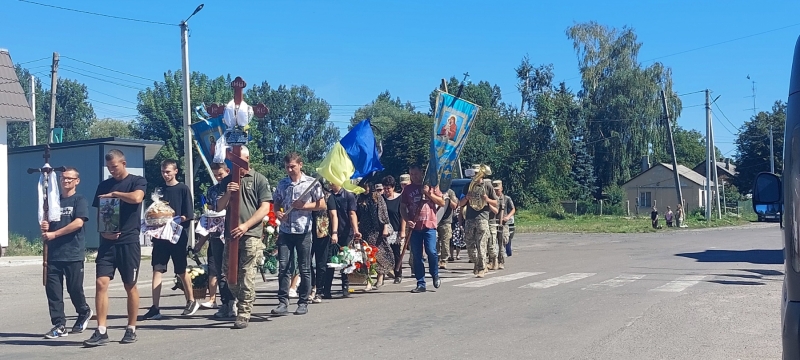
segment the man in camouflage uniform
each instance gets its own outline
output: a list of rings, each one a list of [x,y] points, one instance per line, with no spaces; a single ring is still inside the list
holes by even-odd
[[[469,256],[474,265],[473,273],[479,278],[485,277],[488,266],[487,249],[490,235],[489,220],[492,211],[490,207],[496,208],[497,204],[496,196],[491,186],[484,181],[480,184],[474,186],[482,186],[484,191],[482,198],[486,204],[482,209],[478,210],[473,209],[469,202],[477,194],[471,194],[469,185],[465,186],[463,190],[463,197],[459,203],[459,206],[465,207],[465,239],[467,246]]]
[[[496,180],[492,183],[498,198],[497,231],[497,235],[495,243],[498,248],[497,255],[498,262],[495,267],[497,269],[504,269],[505,249],[510,240],[510,225],[513,224],[514,215],[516,210],[513,202],[511,198],[503,193],[503,186],[501,180]]]
[[[223,274],[228,274],[228,255],[230,242],[239,241],[238,258],[238,275],[236,284],[229,284],[229,288],[237,301],[237,315],[234,325],[234,329],[242,329],[247,327],[255,298],[255,279],[257,272],[257,259],[263,254],[264,246],[262,241],[263,233],[263,218],[268,215],[272,198],[268,181],[263,175],[251,169],[247,171],[242,169],[240,174],[241,178],[239,185],[232,181],[232,174],[222,180],[222,186],[226,189],[226,193],[217,201],[217,210],[226,209],[230,211],[229,201],[231,196],[240,196],[238,221],[225,228],[226,239],[223,258]],[[249,150],[243,145],[241,151],[241,158],[249,163]]]
[[[447,207],[444,211],[444,214],[437,227],[437,252],[439,256],[439,269],[446,269],[447,264],[447,260],[450,255],[450,243],[453,237],[452,226],[454,211],[458,205],[458,199],[455,193],[452,189],[448,189],[445,195],[445,199],[449,199],[449,203],[446,203]]]

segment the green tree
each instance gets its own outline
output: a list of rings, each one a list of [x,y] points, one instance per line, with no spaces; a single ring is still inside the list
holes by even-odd
[[[85,85],[76,81],[60,77],[57,82],[55,128],[62,128],[64,132],[63,141],[75,141],[89,139],[88,131],[96,116],[92,107],[88,100],[88,91]],[[50,113],[51,103],[49,90],[44,90],[42,81],[38,77],[33,87],[36,94],[37,145],[46,143],[49,137]],[[10,147],[29,146],[29,123],[14,122],[9,125],[8,139]],[[15,69],[26,96],[29,97],[31,91],[30,72],[18,65]]]
[[[732,183],[744,194],[749,193],[753,186],[753,182],[758,172],[770,172],[770,155],[774,157],[775,169],[775,174],[781,174],[783,169],[783,153],[784,146],[783,139],[786,117],[786,103],[778,99],[773,105],[771,111],[762,111],[743,124],[742,129],[735,141],[737,154],[736,155],[737,175],[732,179]],[[770,125],[773,127],[774,153],[770,153],[769,134]]]
[[[433,121],[432,117],[421,113],[415,113],[398,118],[394,130],[384,135],[383,143],[384,151],[381,157],[381,162],[385,169],[380,176],[391,175],[399,180],[399,175],[407,172],[408,168],[412,165],[418,164],[423,166],[427,164],[429,157],[430,144],[432,136]]]
[[[589,152],[594,159],[599,188],[622,183],[638,172],[638,160],[647,153],[650,146],[663,149],[666,138],[659,92],[663,89],[670,100],[671,113],[677,120],[681,110],[680,100],[672,90],[671,69],[657,62],[645,68],[638,62],[638,54],[642,44],[632,29],[627,27],[620,29],[610,28],[594,22],[576,24],[566,30],[567,37],[572,41],[577,54],[582,81],[582,89],[579,95],[588,130],[587,137]]]
[[[109,118],[97,120],[91,124],[88,131],[89,133],[89,138],[95,139],[100,138],[116,137],[121,138],[133,138],[133,124],[128,121]]]
[[[258,147],[264,154],[265,172],[271,176],[281,177],[285,176],[283,170],[283,157],[290,152],[298,152],[304,156],[304,161],[309,164],[319,162],[334,143],[339,140],[339,131],[333,124],[328,121],[330,117],[330,105],[323,99],[316,96],[313,90],[306,86],[289,86],[281,85],[273,89],[267,82],[263,82],[259,85],[255,85],[245,93],[246,99],[250,104],[264,103],[270,110],[266,118],[257,122],[253,138]]]
[[[404,103],[398,98],[393,100],[388,90],[380,94],[377,98],[367,105],[356,110],[350,120],[351,127],[365,119],[370,118],[372,125],[379,129],[375,134],[378,140],[382,140],[386,135],[394,130],[400,118],[404,118],[415,114],[415,107],[409,102]]]
[[[675,145],[676,157],[678,164],[693,168],[697,165],[706,160],[706,143],[705,136],[697,130],[689,129],[685,129],[676,125],[673,129],[673,138]],[[653,162],[672,163],[671,154],[668,152],[669,144],[665,142],[664,148],[659,151],[654,151]],[[718,160],[722,159],[722,152],[716,147],[716,155]]]

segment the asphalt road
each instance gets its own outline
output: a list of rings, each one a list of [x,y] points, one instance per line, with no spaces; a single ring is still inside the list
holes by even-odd
[[[279,358],[294,359],[351,359],[355,358],[416,359],[780,359],[780,300],[783,275],[781,234],[777,224],[753,225],[737,228],[628,235],[558,234],[519,235],[515,240],[516,249],[504,270],[492,272],[484,279],[473,278],[466,254],[441,275],[445,281],[440,289],[423,294],[411,294],[412,279],[368,293],[357,291],[350,299],[333,299],[310,307],[309,315],[271,318],[267,314],[276,304],[276,281],[259,282],[255,314],[247,330],[231,330],[230,323],[211,320],[212,310],[200,310],[195,316],[181,317],[183,295],[167,289],[162,304],[163,320],[138,323],[138,342],[127,346],[117,343],[124,333],[125,294],[118,279],[112,284],[109,331],[113,343],[101,348],[83,349],[81,343],[92,331],[48,341],[41,336],[50,326],[39,266],[0,267],[0,359],[159,359]],[[140,314],[149,306],[150,275],[143,271],[139,286],[142,299]],[[93,296],[94,264],[87,264],[87,294]],[[67,301],[68,327],[72,325],[74,310]]]

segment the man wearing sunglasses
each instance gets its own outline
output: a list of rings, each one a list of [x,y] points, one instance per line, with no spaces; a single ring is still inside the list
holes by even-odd
[[[67,336],[65,312],[64,311],[63,284],[65,279],[68,293],[78,315],[77,319],[70,332],[74,334],[84,332],[93,313],[86,301],[83,288],[84,268],[84,225],[88,218],[88,202],[85,197],[76,192],[76,187],[80,182],[78,170],[70,166],[61,174],[60,183],[60,195],[61,219],[56,222],[43,221],[41,225],[42,237],[48,244],[46,292],[51,320],[53,327],[49,332],[45,334],[45,338],[50,339]]]

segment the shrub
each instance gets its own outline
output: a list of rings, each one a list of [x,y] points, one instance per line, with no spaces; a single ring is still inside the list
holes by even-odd
[[[9,236],[9,245],[6,250],[6,256],[31,256],[42,255],[43,251],[43,245],[40,239],[38,239],[31,241],[20,235],[11,233]]]

